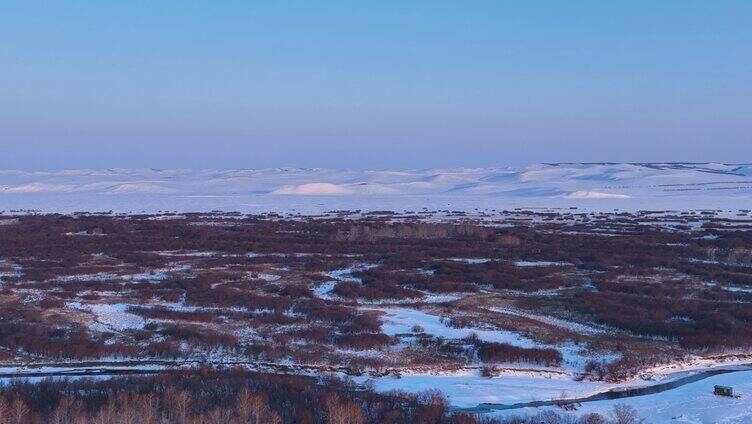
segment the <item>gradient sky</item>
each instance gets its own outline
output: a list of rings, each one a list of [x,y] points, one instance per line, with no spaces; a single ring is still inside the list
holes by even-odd
[[[74,1],[3,0],[0,11],[0,168],[27,170],[112,167],[261,168],[280,166],[310,166],[364,169],[519,165],[544,161],[752,161],[752,1],[635,0],[627,1],[471,1],[321,1],[183,0]]]

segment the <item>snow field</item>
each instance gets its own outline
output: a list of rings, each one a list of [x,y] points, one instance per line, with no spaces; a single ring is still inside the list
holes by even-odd
[[[78,302],[70,302],[65,305],[71,309],[86,311],[93,313],[96,317],[96,322],[91,324],[89,327],[92,331],[104,332],[113,331],[118,332],[133,329],[142,329],[146,323],[144,319],[137,315],[127,312],[128,305],[124,304],[82,304]]]
[[[652,423],[669,423],[702,424],[708,423],[745,424],[752,422],[752,370],[734,373],[718,375],[660,393],[624,399],[595,401],[583,403],[578,409],[576,413],[580,415],[591,412],[595,412],[607,416],[615,404],[623,403],[634,407],[643,418]],[[713,395],[713,385],[722,385],[733,386],[735,393],[741,394],[740,398],[730,398]],[[528,408],[515,410],[497,411],[490,414],[493,416],[533,415],[543,408]],[[545,407],[549,409],[562,410],[555,407]]]

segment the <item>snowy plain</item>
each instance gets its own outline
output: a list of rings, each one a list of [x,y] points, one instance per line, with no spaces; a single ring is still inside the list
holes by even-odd
[[[370,171],[286,168],[251,170],[166,170],[144,169],[69,170],[52,172],[0,171],[0,210],[32,210],[68,213],[77,211],[133,213],[166,211],[201,212],[216,210],[250,213],[270,212],[314,214],[334,210],[367,210],[418,211],[423,209],[480,210],[523,208],[576,208],[600,211],[658,209],[684,210],[713,209],[743,210],[752,204],[752,164],[637,163],[633,164],[601,163],[597,164],[541,164],[524,167],[399,170]]]
[[[605,400],[582,403],[577,410],[577,415],[594,412],[607,416],[615,404],[622,403],[627,404],[635,408],[648,423],[667,423],[700,424],[712,423],[741,424],[752,422],[752,400],[749,395],[752,391],[752,370],[714,376],[661,393],[635,397],[627,399]],[[527,408],[494,412],[490,415],[501,417],[534,415],[544,408]],[[732,386],[736,391],[745,394],[737,398],[714,396],[713,390],[714,385]],[[558,407],[544,407],[550,409],[561,411]]]
[[[453,407],[470,408],[482,403],[512,404],[543,399],[562,399],[592,395],[613,387],[611,384],[602,382],[577,382],[568,377],[535,374],[531,373],[527,375],[521,372],[516,375],[507,375],[491,378],[483,377],[475,373],[438,373],[432,374],[420,373],[403,375],[399,378],[388,377],[371,380],[375,390],[386,392],[396,390],[416,393],[438,389],[447,396]]]

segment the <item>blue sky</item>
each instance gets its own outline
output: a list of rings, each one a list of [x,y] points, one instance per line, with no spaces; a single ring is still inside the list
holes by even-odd
[[[142,1],[4,0],[0,6],[0,168],[36,170],[86,167],[231,168],[261,168],[278,166],[313,166],[343,168],[405,168],[516,165],[545,161],[752,161],[752,1],[653,1],[377,1]]]

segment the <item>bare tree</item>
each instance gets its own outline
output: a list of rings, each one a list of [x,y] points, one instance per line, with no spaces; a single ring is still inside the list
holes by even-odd
[[[188,424],[191,401],[190,397],[186,391],[171,390],[166,394],[167,410],[169,411],[170,421],[179,424]]]
[[[582,415],[579,420],[579,424],[606,424],[607,422],[605,418],[601,415],[597,413],[587,413]]]
[[[109,424],[115,422],[116,416],[117,418],[117,413],[114,401],[111,399],[102,406],[92,418],[92,424]]]
[[[325,400],[325,408],[327,423],[330,424],[363,424],[365,421],[365,417],[361,407],[351,401],[341,401],[335,394],[329,394]]]
[[[9,424],[11,417],[11,406],[4,397],[0,397],[0,424]]]
[[[62,397],[56,409],[51,412],[49,419],[50,424],[73,424],[82,413],[80,403],[69,397]]]
[[[137,395],[133,396],[133,404],[137,405],[138,411],[139,423],[146,424],[158,424],[159,415],[158,402],[154,393],[149,393],[144,395]]]
[[[269,424],[278,423],[280,420],[279,415],[270,409],[267,395],[263,393],[256,393],[252,392],[245,387],[238,394],[236,398],[236,414],[240,423],[247,424]]]
[[[644,423],[645,420],[639,416],[635,408],[629,405],[623,404],[618,404],[613,407],[611,414],[611,423],[616,424],[639,424]]]
[[[120,424],[138,424],[142,423],[140,411],[141,406],[136,403],[132,395],[127,394],[116,397],[116,402],[119,406],[119,416]]]
[[[16,397],[11,405],[11,418],[10,422],[14,424],[26,424],[30,417],[30,410],[24,401],[20,397]]]

